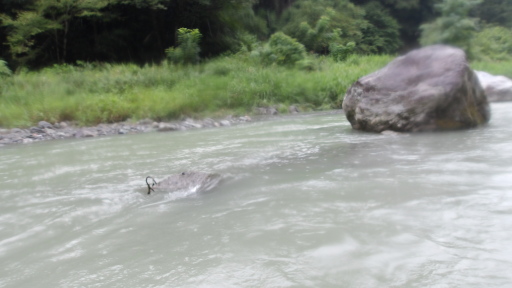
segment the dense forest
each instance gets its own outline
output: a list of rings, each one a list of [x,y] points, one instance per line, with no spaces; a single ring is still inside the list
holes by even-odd
[[[296,39],[311,53],[328,54],[338,47],[352,43],[353,52],[361,54],[393,54],[403,52],[422,44],[445,42],[463,47],[469,51],[474,45],[468,42],[474,38],[480,41],[481,54],[495,54],[509,56],[512,52],[512,0],[275,0],[2,0],[0,5],[0,58],[6,61],[12,70],[21,67],[36,68],[56,64],[84,62],[111,62],[158,63],[164,59],[169,48],[179,44],[180,28],[187,28],[198,33],[200,40],[200,57],[204,59],[253,47],[258,43],[266,41],[278,31]]]

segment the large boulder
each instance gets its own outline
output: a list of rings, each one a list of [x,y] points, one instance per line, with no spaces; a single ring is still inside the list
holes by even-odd
[[[469,68],[465,54],[461,49],[444,45],[434,45],[412,51],[405,55],[395,59],[382,69],[361,78],[348,89],[342,105],[346,116],[354,129],[375,132],[381,132],[387,130],[406,132],[428,131],[458,129],[473,127],[488,122],[490,118],[490,110],[487,98],[474,72]]]
[[[512,101],[512,79],[508,78],[504,76],[497,76],[481,71],[475,71],[476,75],[477,75],[481,85],[486,93],[489,102],[495,102]]]

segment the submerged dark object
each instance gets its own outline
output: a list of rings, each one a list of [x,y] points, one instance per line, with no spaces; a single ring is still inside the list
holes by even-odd
[[[177,174],[174,174],[169,176],[162,181],[158,182],[151,176],[146,177],[146,182],[148,189],[148,195],[151,191],[155,192],[155,190],[160,190],[172,192],[174,191],[185,190],[206,191],[216,186],[221,178],[219,174],[212,173],[208,173],[193,171],[188,171]],[[148,181],[148,178],[152,180],[151,185]]]

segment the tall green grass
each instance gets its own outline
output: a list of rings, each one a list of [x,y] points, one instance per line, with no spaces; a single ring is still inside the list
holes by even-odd
[[[221,116],[230,113],[250,113],[254,107],[277,104],[297,105],[310,109],[338,108],[347,88],[360,77],[385,66],[392,58],[391,56],[353,56],[343,62],[336,62],[327,57],[309,58],[307,67],[295,68],[262,65],[248,55],[234,55],[211,60],[203,64],[192,66],[180,66],[167,63],[141,67],[131,64],[106,64],[96,65],[84,63],[79,66],[57,66],[34,72],[20,72],[13,76],[0,79],[0,127],[26,127],[43,120],[50,122],[69,121],[76,121],[81,125],[90,125],[134,119],[151,118],[157,120],[168,120],[188,116],[194,117]]]
[[[502,75],[512,79],[512,61],[478,61],[471,63],[471,68],[475,70],[488,72],[489,73],[495,75]]]

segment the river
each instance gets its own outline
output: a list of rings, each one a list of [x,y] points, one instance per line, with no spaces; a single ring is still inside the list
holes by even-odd
[[[462,287],[511,287],[512,276],[512,103],[492,103],[492,119],[488,125],[471,130],[396,136],[363,133],[352,130],[344,115],[333,113],[291,116],[226,128],[53,141],[0,148],[0,287]],[[220,173],[224,177],[217,187],[207,192],[185,191],[147,195],[144,179],[150,174],[158,180],[184,169]]]

